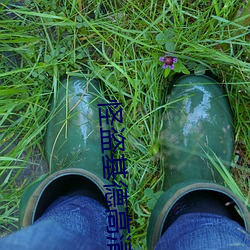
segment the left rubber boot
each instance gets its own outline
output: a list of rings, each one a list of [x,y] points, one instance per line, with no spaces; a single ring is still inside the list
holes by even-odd
[[[102,151],[99,120],[99,114],[105,115],[104,109],[97,105],[106,103],[99,89],[99,82],[94,80],[88,81],[81,77],[73,77],[68,80],[65,80],[59,88],[55,98],[52,102],[50,110],[50,120],[48,124],[45,139],[45,152],[50,169],[50,175],[38,181],[27,189],[23,195],[20,203],[19,224],[20,228],[25,227],[32,224],[41,216],[51,203],[61,196],[75,194],[83,195],[91,197],[97,200],[107,208],[117,210],[118,212],[124,212],[124,207],[120,205],[108,204],[106,200],[109,191],[103,186],[111,184],[104,175],[102,160]],[[103,121],[101,128],[105,130],[109,128]],[[110,150],[105,150],[105,155],[110,155]],[[126,232],[120,232],[121,235]]]
[[[88,80],[78,77],[73,77],[64,81],[58,90],[55,101],[53,99],[50,109],[52,118],[48,124],[46,129],[45,142],[45,155],[50,167],[50,174],[60,170],[68,168],[84,168],[102,176],[103,174],[101,141],[99,119],[99,108],[104,114],[104,109],[96,105],[107,103],[100,91],[99,82],[96,80],[86,81]],[[102,129],[106,130],[108,129],[108,125],[102,122]],[[106,150],[104,153],[110,155],[110,150]]]
[[[248,231],[250,230],[250,216],[246,207],[240,199],[234,193],[224,186],[224,181],[214,164],[219,165],[219,160],[225,164],[225,168],[229,169],[232,159],[234,144],[234,135],[232,115],[228,100],[224,92],[216,81],[206,76],[194,76],[190,75],[181,77],[175,81],[168,99],[169,106],[165,114],[163,114],[163,127],[160,135],[161,151],[161,165],[164,171],[164,181],[163,186],[164,192],[157,202],[152,212],[149,223],[147,237],[147,245],[149,250],[153,250],[161,236],[174,221],[180,215],[191,212],[197,212],[214,213],[227,216],[234,219]],[[239,211],[240,215],[236,212]]]

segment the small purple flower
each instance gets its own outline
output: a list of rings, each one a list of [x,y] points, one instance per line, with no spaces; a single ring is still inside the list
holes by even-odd
[[[178,62],[177,61],[177,58],[175,57],[170,56],[169,53],[165,53],[165,57],[160,57],[159,60],[160,61],[164,63],[162,67],[164,69],[168,68],[169,66],[170,70],[172,70],[174,69],[174,63]]]

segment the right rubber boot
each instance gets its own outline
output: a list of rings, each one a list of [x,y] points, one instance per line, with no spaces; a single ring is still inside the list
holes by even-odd
[[[161,164],[164,170],[164,192],[157,202],[152,212],[149,223],[147,237],[147,245],[149,250],[153,250],[161,236],[173,222],[173,218],[179,211],[183,210],[182,205],[182,201],[187,202],[187,198],[199,200],[197,197],[201,195],[203,200],[206,199],[206,194],[209,198],[214,197],[216,206],[220,203],[230,215],[243,227],[248,231],[250,230],[250,216],[246,206],[234,193],[224,186],[224,181],[220,174],[210,160],[219,165],[218,159],[224,163],[228,170],[232,159],[234,144],[234,134],[231,110],[227,99],[220,86],[211,78],[204,76],[194,76],[190,75],[179,78],[173,85],[168,101],[170,105],[163,117],[163,127],[161,133]],[[201,211],[210,211],[214,212],[217,209],[209,208],[209,200],[206,208],[201,208]]]

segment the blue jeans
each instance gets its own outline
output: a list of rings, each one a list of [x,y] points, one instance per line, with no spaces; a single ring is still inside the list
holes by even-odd
[[[110,235],[107,231],[108,221],[106,209],[98,202],[91,198],[82,196],[75,196],[71,197],[61,197],[50,206],[41,218],[38,219],[34,224],[29,227],[7,236],[0,239],[0,249],[7,250],[67,250],[100,250],[104,249],[121,250],[126,250],[126,248],[118,245],[114,246],[113,241],[109,239]],[[210,214],[198,213],[193,214],[187,214],[180,217],[171,225],[161,238],[156,246],[156,250],[168,249],[172,250],[217,249],[237,249],[241,250],[250,249],[250,235],[237,223],[225,217]],[[113,233],[112,238],[119,238],[119,233]]]
[[[233,249],[242,250],[250,250],[250,234],[245,231],[237,222],[231,220],[226,217],[221,216],[213,214],[201,213],[189,213],[181,216],[167,229],[157,244],[155,250],[163,250],[167,249],[174,250],[193,250],[197,249],[201,250],[208,249],[218,249],[229,250]]]

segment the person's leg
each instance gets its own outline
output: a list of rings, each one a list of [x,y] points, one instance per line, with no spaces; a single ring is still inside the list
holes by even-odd
[[[1,239],[0,240],[1,249],[10,250],[14,249],[16,250],[37,249],[41,250],[58,249],[62,250],[75,249],[93,250],[96,249],[107,249],[108,242],[107,237],[111,237],[107,232],[107,227],[108,225],[106,208],[98,201],[89,197],[76,195],[78,196],[64,196],[57,199],[33,225]],[[118,238],[120,235],[113,235]]]
[[[200,249],[204,250],[209,249],[223,249],[227,250],[232,249],[245,250],[250,249],[250,236],[237,222],[232,220],[227,217],[214,214],[202,213],[189,213],[181,216],[167,229],[158,242],[155,249],[158,250],[164,250],[168,249],[175,250],[189,250]]]

